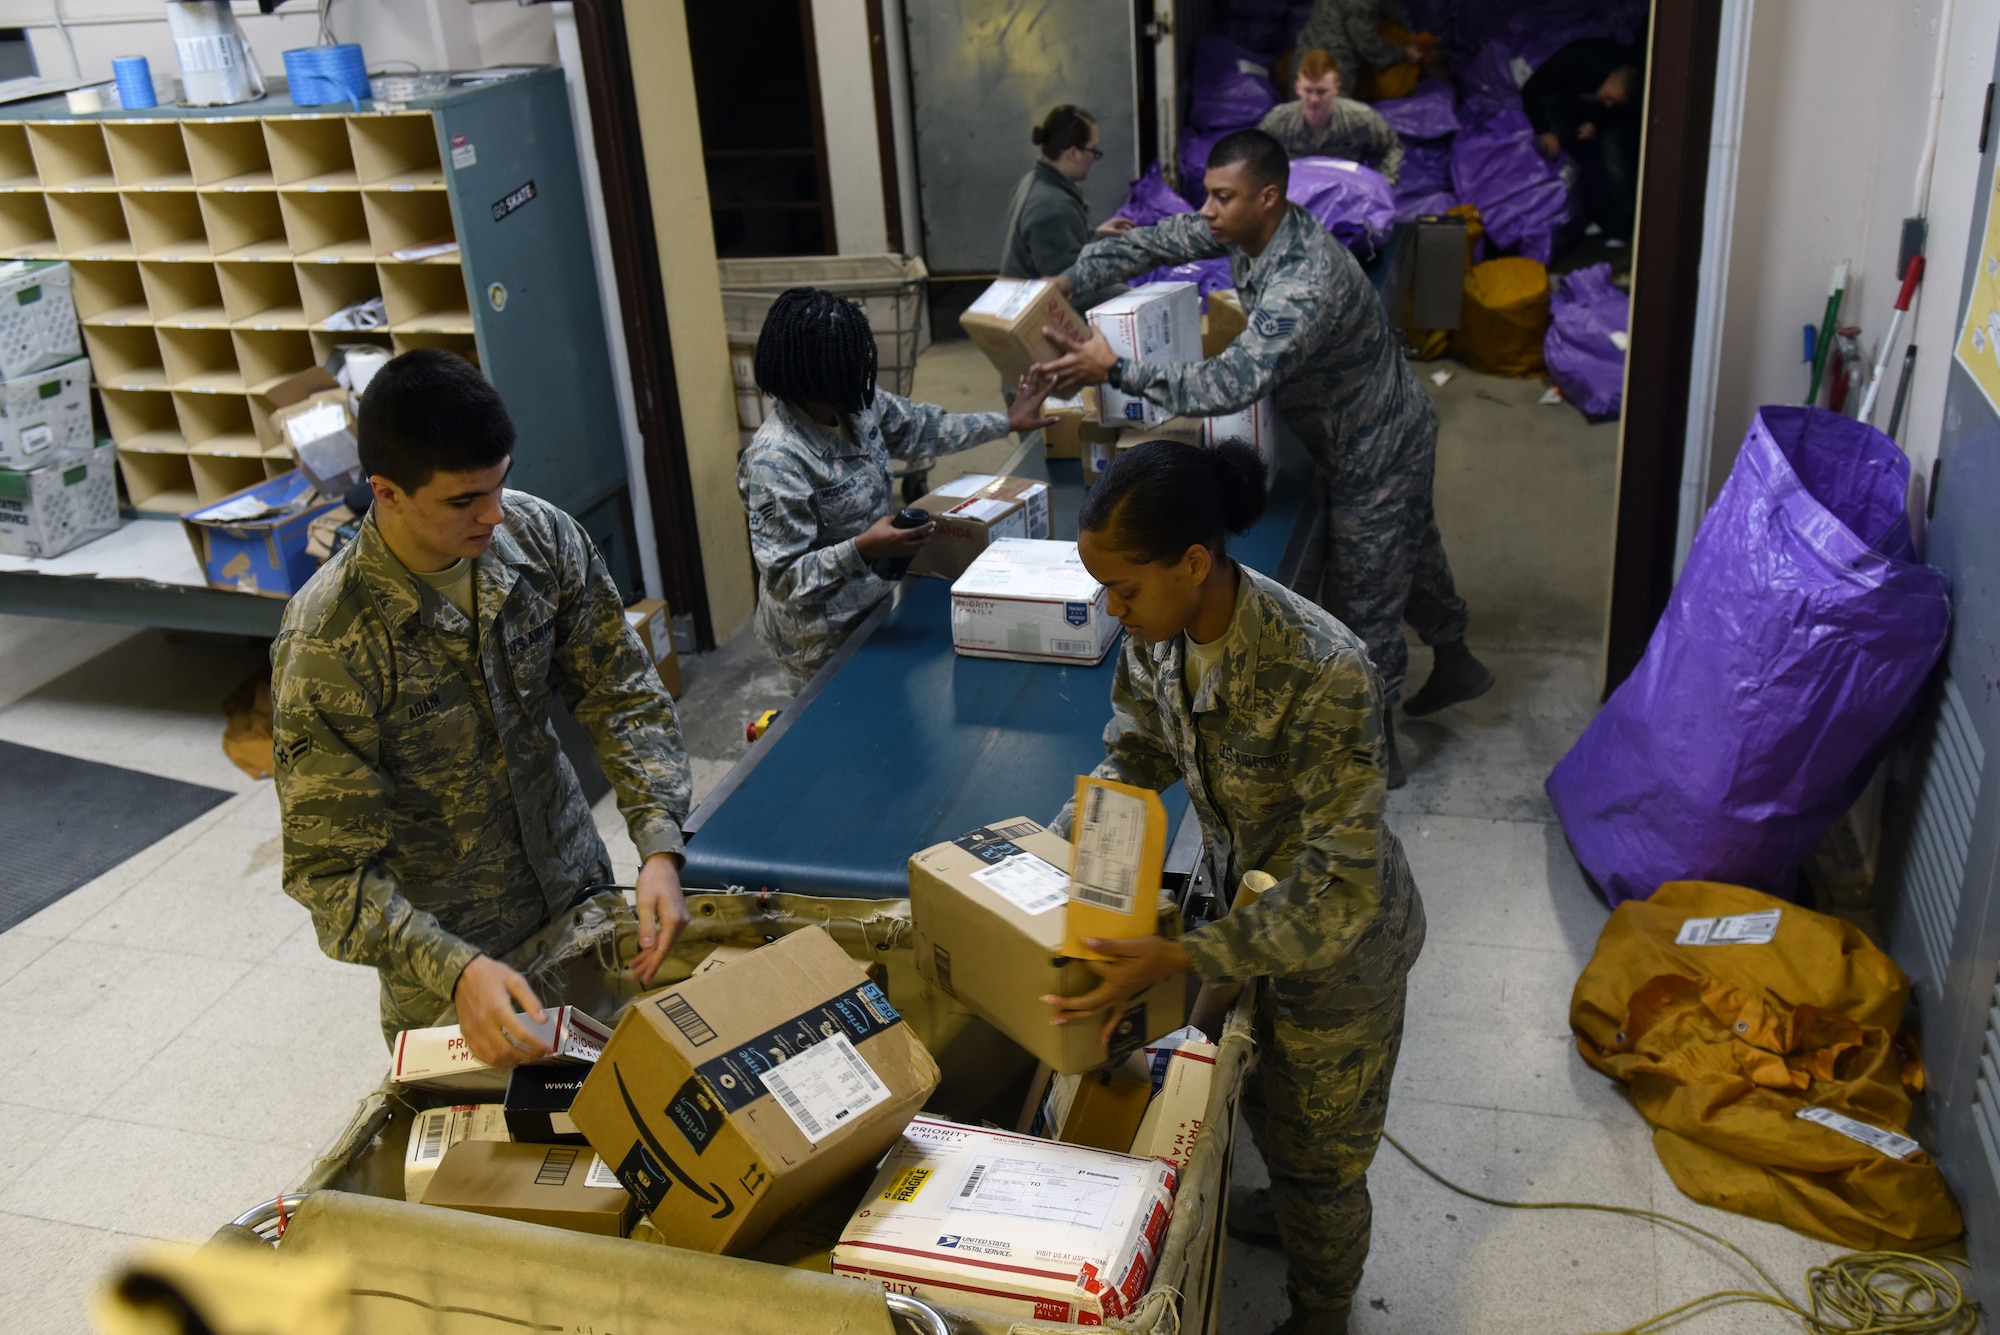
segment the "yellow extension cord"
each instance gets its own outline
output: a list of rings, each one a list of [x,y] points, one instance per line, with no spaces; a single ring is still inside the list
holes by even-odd
[[[1708,1311],[1735,1304],[1760,1304],[1774,1307],[1798,1319],[1811,1335],[1964,1335],[1977,1325],[1978,1307],[1967,1300],[1959,1280],[1934,1259],[1898,1252],[1849,1252],[1806,1273],[1809,1308],[1794,1300],[1770,1273],[1744,1250],[1715,1233],[1676,1217],[1645,1209],[1580,1202],[1523,1202],[1503,1200],[1476,1192],[1450,1181],[1385,1132],[1384,1138],[1422,1173],[1457,1194],[1488,1205],[1517,1210],[1581,1210],[1628,1216],[1676,1227],[1724,1247],[1747,1263],[1771,1291],[1729,1290],[1708,1294],[1607,1335],[1649,1335]]]

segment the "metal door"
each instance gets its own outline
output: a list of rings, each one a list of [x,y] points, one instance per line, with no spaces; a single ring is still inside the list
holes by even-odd
[[[933,274],[991,274],[998,268],[1011,192],[1035,159],[1029,131],[1056,104],[1082,105],[1099,119],[1103,158],[1084,186],[1094,222],[1109,216],[1122,201],[1130,179],[1137,175],[1135,20],[1131,0],[1064,0],[1058,5],[1019,0],[905,0],[925,260]]]
[[[2000,522],[2000,341],[1985,332],[1990,318],[2000,330],[2000,212],[1993,203],[1995,146],[1990,143],[1980,165],[1974,230],[1960,294],[1954,337],[1965,330],[1966,343],[1935,354],[1952,356],[1926,560],[1951,576],[1955,619],[1951,645],[1906,772],[1911,798],[1889,879],[1894,891],[1891,949],[1912,977],[1923,1024],[1929,1105],[1941,1164],[1964,1210],[1976,1289],[1989,1297],[2000,1294],[2000,889],[1995,864],[2000,858],[2000,783],[1986,782],[1985,763],[2000,750]],[[1973,341],[1968,321],[1975,321],[1983,336]]]

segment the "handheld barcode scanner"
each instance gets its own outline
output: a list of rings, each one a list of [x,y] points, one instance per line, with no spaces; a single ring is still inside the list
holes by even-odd
[[[1075,813],[1072,828],[1069,899],[1066,909],[1062,954],[1070,958],[1102,961],[1111,958],[1084,945],[1086,938],[1127,939],[1158,934],[1158,904],[1166,852],[1168,821],[1165,808],[1155,791],[1084,775],[1077,780]]]

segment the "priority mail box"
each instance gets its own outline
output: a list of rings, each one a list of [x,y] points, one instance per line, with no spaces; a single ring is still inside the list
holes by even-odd
[[[1098,1326],[1128,1314],[1149,1286],[1168,1227],[1177,1181],[1176,1169],[1165,1163],[919,1116],[889,1153],[831,1254],[833,1272],[936,1303],[984,1309],[1028,1321]]]
[[[1185,282],[1150,283],[1099,304],[1089,312],[1089,323],[1105,337],[1114,353],[1133,362],[1153,364],[1191,363],[1202,359],[1200,298],[1196,284]],[[1158,424],[1172,415],[1140,397],[1129,395],[1106,384],[1099,387],[1100,422],[1107,424]]]
[[[115,448],[108,442],[77,455],[51,460],[24,470],[0,469],[0,554],[40,558],[53,557],[119,527]]]
[[[1097,1021],[1057,1026],[1045,995],[1077,996],[1094,990],[1099,981],[1084,962],[1062,957],[1070,843],[1029,819],[1019,816],[982,827],[917,853],[908,863],[917,970],[926,981],[984,1019],[1059,1074],[1080,1074],[1137,1052],[1143,1044],[1184,1024],[1186,984],[1178,975],[1159,982],[1128,1006],[1108,1046],[1100,1041]],[[1168,903],[1158,916],[1163,934],[1178,935],[1178,912]]]
[[[510,1139],[503,1108],[500,1104],[461,1104],[418,1111],[413,1121],[406,1148],[404,1173],[405,1199],[413,1203],[421,1202],[428,1184],[450,1149],[465,1139],[503,1141]]]
[[[1177,1031],[1147,1045],[1144,1054],[1153,1091],[1129,1150],[1135,1156],[1163,1158],[1184,1170],[1206,1115],[1218,1049],[1191,1027]]]
[[[450,1150],[426,1189],[423,1204],[607,1236],[624,1237],[637,1218],[632,1196],[588,1147],[465,1140]]]
[[[570,1117],[638,1202],[663,1242],[700,1251],[741,1254],[779,1223],[882,1154],[928,1097],[940,1078],[936,1064],[884,993],[823,928],[810,927],[632,1003],[571,1109]]]
[[[1202,430],[1202,444],[1211,447],[1227,441],[1238,441],[1253,448],[1265,464],[1267,490],[1275,485],[1277,458],[1274,411],[1271,399],[1267,396],[1237,412],[1199,419]]]
[[[1220,290],[1210,292],[1202,322],[1202,355],[1204,360],[1219,356],[1247,327],[1247,317],[1234,290]]]
[[[1065,353],[1042,333],[1050,327],[1080,343],[1089,339],[1089,327],[1050,280],[1028,280],[998,279],[961,315],[960,324],[967,335],[986,355],[1008,384],[1016,383],[1034,363],[1054,360]]]
[[[952,643],[959,654],[1032,661],[1091,664],[1100,661],[1116,640],[1120,626],[1109,613],[1105,591],[1083,566],[1073,542],[1005,538],[994,541],[951,586]]]
[[[510,1072],[493,1068],[474,1056],[457,1025],[400,1031],[394,1045],[390,1078],[397,1083],[435,1091],[505,1094]],[[611,1032],[590,1015],[572,1006],[545,1007],[545,1020],[538,1024],[528,1014],[517,1015],[517,1022],[549,1048],[549,1062],[574,1064],[596,1062]]]
[[[970,473],[943,485],[914,504],[931,515],[937,528],[912,561],[909,574],[956,580],[994,540],[1005,537],[1047,539],[1051,531],[1049,484],[1028,479]]]
[[[91,364],[81,358],[0,382],[0,468],[30,468],[73,456],[93,447],[93,431],[90,401]]]

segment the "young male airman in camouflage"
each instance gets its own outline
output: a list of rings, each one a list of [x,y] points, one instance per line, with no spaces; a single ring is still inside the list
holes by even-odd
[[[1360,640],[1323,610],[1226,556],[1226,536],[1253,523],[1265,500],[1261,464],[1245,446],[1212,451],[1156,441],[1121,454],[1084,502],[1079,552],[1128,632],[1115,672],[1100,776],[1156,790],[1183,779],[1200,823],[1213,885],[1234,888],[1253,869],[1277,878],[1274,888],[1178,940],[1091,941],[1116,962],[1098,968],[1106,983],[1081,999],[1050,998],[1065,1021],[1123,1012],[1125,1000],[1171,973],[1191,969],[1208,985],[1261,984],[1255,1019],[1259,1063],[1244,1106],[1273,1183],[1268,1197],[1244,1201],[1231,1223],[1279,1233],[1288,1258],[1292,1335],[1343,1332],[1369,1247],[1372,1214],[1365,1176],[1380,1137],[1402,1032],[1405,980],[1426,935],[1422,905],[1399,842],[1384,823],[1383,694]],[[1066,807],[1056,827],[1068,835],[1072,812]]]
[[[1040,410],[1047,386],[1017,395],[1007,412],[956,414],[876,387],[876,346],[866,317],[856,305],[832,293],[800,287],[780,295],[768,314],[756,351],[757,383],[777,404],[738,459],[737,486],[746,510],[759,593],[754,622],[760,640],[800,687],[831,658],[859,622],[896,587],[870,570],[877,559],[913,556],[936,528],[934,523],[907,529],[893,528],[891,458],[914,462],[966,449],[1047,424]]]
[[[1408,662],[1401,624],[1407,620],[1436,652],[1433,674],[1405,711],[1420,716],[1484,693],[1494,678],[1463,645],[1469,614],[1455,587],[1435,519],[1432,496],[1437,434],[1437,415],[1391,334],[1378,299],[1355,260],[1315,219],[1283,196],[1289,168],[1282,147],[1258,130],[1226,136],[1210,154],[1205,208],[1089,245],[1059,283],[1083,288],[1190,260],[1227,255],[1248,326],[1218,357],[1185,365],[1126,362],[1100,336],[1078,345],[1051,329],[1049,338],[1072,351],[1046,366],[1063,394],[1106,381],[1176,414],[1210,416],[1239,410],[1267,394],[1318,465],[1326,491],[1329,550],[1318,601],[1362,638],[1381,676],[1389,710],[1401,696]],[[1389,733],[1390,786],[1403,782],[1393,729]]]
[[[1405,151],[1399,133],[1370,105],[1340,95],[1343,84],[1328,52],[1313,48],[1302,55],[1294,84],[1297,99],[1281,103],[1265,115],[1258,128],[1273,137],[1291,159],[1328,156],[1372,164],[1392,186],[1398,182]]]
[[[325,953],[379,970],[384,1038],[455,1015],[475,1056],[505,1068],[542,1050],[515,1012],[567,1001],[601,1011],[611,1000],[603,979],[638,942],[631,972],[647,982],[686,919],[677,873],[692,785],[674,708],[597,552],[575,520],[542,500],[504,488],[515,433],[497,394],[466,361],[425,350],[397,357],[378,372],[361,402],[358,439],[375,500],[359,532],[289,603],[273,650],[274,744],[287,893],[309,908]],[[578,782],[551,729],[550,704],[558,691],[593,740],[643,862],[637,923],[620,892],[586,894],[613,872]]]
[[[1426,55],[1419,47],[1397,47],[1379,32],[1383,19],[1403,27],[1409,26],[1401,7],[1392,0],[1316,0],[1293,46],[1298,53],[1318,49],[1326,51],[1338,68],[1342,87],[1358,91],[1362,72],[1369,67],[1381,68],[1404,61],[1422,62]]]

